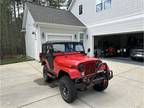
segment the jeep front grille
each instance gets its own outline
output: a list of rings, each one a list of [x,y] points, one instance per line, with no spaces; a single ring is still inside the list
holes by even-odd
[[[95,72],[96,70],[96,65],[95,61],[91,62],[88,62],[84,63],[85,67],[85,75],[91,74]]]

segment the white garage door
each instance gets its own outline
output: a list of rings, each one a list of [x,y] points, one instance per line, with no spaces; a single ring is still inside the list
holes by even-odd
[[[68,35],[63,35],[65,36],[61,35],[48,35],[47,37],[47,41],[72,41],[72,36]]]

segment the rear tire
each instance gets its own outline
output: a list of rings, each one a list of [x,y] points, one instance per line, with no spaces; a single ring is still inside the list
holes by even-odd
[[[51,82],[52,80],[52,78],[48,76],[48,72],[47,67],[48,66],[44,65],[43,70],[43,77],[45,82]]]
[[[75,88],[74,83],[68,76],[64,76],[60,78],[59,86],[61,95],[64,100],[68,103],[72,103],[76,98],[77,96],[77,92]]]
[[[108,80],[103,80],[101,83],[97,84],[96,84],[93,86],[94,90],[99,91],[100,91],[100,92],[105,90],[108,86]]]

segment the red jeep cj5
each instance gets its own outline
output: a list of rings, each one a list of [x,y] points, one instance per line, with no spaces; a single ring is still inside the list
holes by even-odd
[[[49,82],[52,80],[59,80],[59,86],[61,95],[64,100],[69,103],[73,102],[76,99],[77,95],[77,90],[85,90],[88,88],[92,87],[97,91],[101,91],[105,90],[108,86],[109,79],[110,80],[113,76],[113,74],[111,70],[109,70],[109,68],[106,63],[103,63],[102,61],[95,58],[88,57],[85,53],[84,48],[82,43],[78,42],[47,42],[42,45],[42,53],[40,53],[40,60],[43,66],[43,76],[45,81]]]

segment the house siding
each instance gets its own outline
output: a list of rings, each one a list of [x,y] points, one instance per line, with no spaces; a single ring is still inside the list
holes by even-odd
[[[26,41],[26,55],[31,57],[37,60],[39,60],[39,53],[43,50],[41,49],[42,43],[43,43],[49,40],[48,36],[49,34],[54,41],[55,40],[61,40],[66,41],[65,38],[65,36],[72,36],[71,41],[77,41],[81,40],[79,38],[79,33],[85,33],[86,28],[77,27],[73,26],[73,27],[70,26],[62,27],[62,25],[57,25],[51,26],[53,25],[46,23],[48,24],[40,24],[34,21],[34,20],[30,12],[28,10],[27,14],[26,25],[26,26],[25,43]],[[42,36],[43,32],[46,38],[44,39],[43,40]],[[75,34],[77,37],[77,39],[74,38]],[[56,37],[58,36],[59,36],[61,37]],[[32,33],[34,32],[35,34]],[[56,36],[54,37],[51,36]]]
[[[71,36],[72,37],[71,41],[79,41],[80,40],[79,37],[79,33],[85,33],[85,30],[83,29],[77,29],[74,27],[75,28],[71,27],[66,27],[68,28],[64,27],[65,28],[62,27],[58,28],[54,27],[54,28],[48,25],[46,26],[40,26],[40,37],[39,37],[41,41],[41,44],[40,45],[46,41],[50,40],[49,39],[48,36],[51,35],[56,35],[54,36],[58,35],[61,36],[61,40],[66,41],[63,37],[64,36]],[[42,33],[46,34],[45,35],[45,39],[42,39]],[[55,40],[58,40],[60,38],[54,37]],[[77,39],[74,38],[75,34],[77,37]],[[40,50],[41,52],[41,47]],[[85,43],[84,44],[85,46]]]
[[[106,34],[114,34],[128,32],[144,31],[144,0],[112,0],[112,5],[110,9],[104,10],[97,12],[96,11],[96,0],[75,0],[74,4],[73,5],[70,9],[71,12],[81,21],[86,25],[87,29],[87,34],[89,38],[88,39],[85,44],[87,45],[86,48],[91,48],[92,52],[91,52],[93,55],[94,43],[94,36],[98,36]],[[79,15],[79,9],[78,9],[81,4],[83,5],[83,14],[81,15]]]
[[[123,18],[130,17],[136,15],[138,15],[144,13],[144,1],[142,0],[112,0],[112,7],[110,9],[99,11],[101,12],[96,12],[96,0],[75,0],[75,2],[73,6],[70,11],[86,25],[87,27],[93,25],[101,23],[115,20]],[[79,15],[79,9],[78,9],[80,4],[84,5],[83,6],[83,14],[81,15]]]
[[[28,11],[27,15],[26,24],[26,32],[25,36],[26,50],[26,55],[32,57],[32,58],[36,58],[36,53],[35,55],[36,49],[36,39],[35,35],[36,33],[37,35],[36,29],[34,25],[34,21],[29,11]],[[35,32],[35,34],[31,34],[33,33],[31,32]]]

